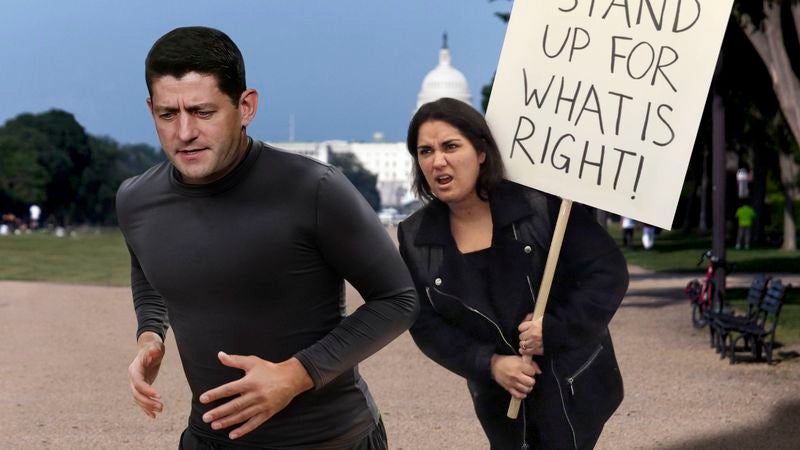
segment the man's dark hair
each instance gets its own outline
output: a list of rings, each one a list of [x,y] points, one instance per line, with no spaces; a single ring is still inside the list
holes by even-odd
[[[504,166],[496,143],[483,116],[471,106],[464,102],[450,98],[443,98],[422,105],[413,117],[410,123],[407,136],[407,148],[415,162],[412,186],[412,190],[422,199],[427,201],[432,200],[434,196],[417,160],[417,150],[419,129],[425,123],[431,121],[441,121],[447,123],[457,129],[472,145],[477,152],[486,154],[484,163],[480,166],[476,189],[479,197],[484,201],[488,200],[489,193],[504,177]]]
[[[155,79],[164,76],[179,78],[191,72],[212,76],[216,79],[219,89],[229,97],[234,105],[238,107],[240,96],[246,89],[244,61],[240,51],[233,41],[224,33],[216,29],[205,27],[184,27],[174,29],[157,40],[149,51],[145,62],[146,82],[149,94],[152,98],[152,84]]]

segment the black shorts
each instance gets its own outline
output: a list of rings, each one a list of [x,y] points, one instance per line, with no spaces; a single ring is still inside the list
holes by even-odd
[[[181,435],[179,446],[179,450],[258,450],[258,448],[249,446],[218,442],[193,433],[187,428]],[[380,418],[372,432],[359,442],[347,448],[343,448],[340,450],[388,450],[388,446],[385,428]]]

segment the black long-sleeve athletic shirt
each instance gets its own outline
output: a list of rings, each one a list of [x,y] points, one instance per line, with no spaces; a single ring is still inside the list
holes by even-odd
[[[275,363],[296,356],[312,377],[315,388],[296,397],[282,412],[235,442],[261,448],[345,448],[371,431],[379,415],[365,383],[358,374],[357,363],[381,348],[411,325],[419,307],[409,273],[392,242],[367,203],[337,169],[305,157],[281,151],[252,140],[247,156],[233,171],[221,179],[206,185],[182,184],[168,161],[122,183],[117,196],[118,219],[131,255],[131,282],[139,334],[149,330],[165,336],[167,314],[193,396],[189,425],[194,432],[224,442],[230,429],[214,431],[200,417],[222,402],[204,406],[197,399],[203,392],[242,377],[242,371],[221,365],[216,352],[256,356]],[[344,279],[348,280],[366,301],[349,316],[343,317]]]

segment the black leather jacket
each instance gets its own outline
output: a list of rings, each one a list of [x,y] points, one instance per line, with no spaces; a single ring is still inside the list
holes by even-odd
[[[470,291],[466,268],[450,232],[448,207],[436,199],[401,223],[398,235],[401,253],[410,270],[420,297],[420,315],[410,330],[415,342],[424,353],[439,364],[467,379],[478,417],[494,449],[520,448],[526,443],[533,443],[535,448],[584,448],[593,446],[607,420],[620,404],[623,395],[622,382],[607,326],[622,300],[628,285],[628,275],[626,263],[615,242],[588,213],[583,205],[575,205],[572,209],[543,322],[544,356],[535,358],[542,371],[532,393],[523,404],[524,412],[516,422],[505,416],[510,395],[491,379],[490,360],[493,354],[516,354],[519,346],[517,326],[533,308],[533,295],[538,292],[560,200],[554,196],[510,182],[501,182],[490,195],[490,205],[494,227],[489,270],[485,275],[490,287],[491,300]]]

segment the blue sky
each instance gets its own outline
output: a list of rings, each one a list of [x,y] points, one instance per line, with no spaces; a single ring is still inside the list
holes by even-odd
[[[442,33],[447,31],[454,65],[465,74],[477,106],[481,87],[492,78],[503,42],[505,26],[493,13],[510,10],[511,2],[480,0],[245,0],[108,1],[92,0],[51,1],[37,0],[20,1],[0,0],[2,23],[0,30],[0,123],[24,112],[40,112],[56,107],[73,113],[90,134],[109,136],[122,143],[144,142],[157,146],[157,139],[144,102],[147,95],[143,74],[143,60],[156,38],[177,26],[202,25],[223,29],[239,46],[246,60],[248,85],[260,91],[259,113],[249,131],[256,138],[275,141],[288,140],[290,115],[294,115],[296,140],[370,140],[374,132],[381,130],[389,141],[402,141],[424,75],[437,64]]]

